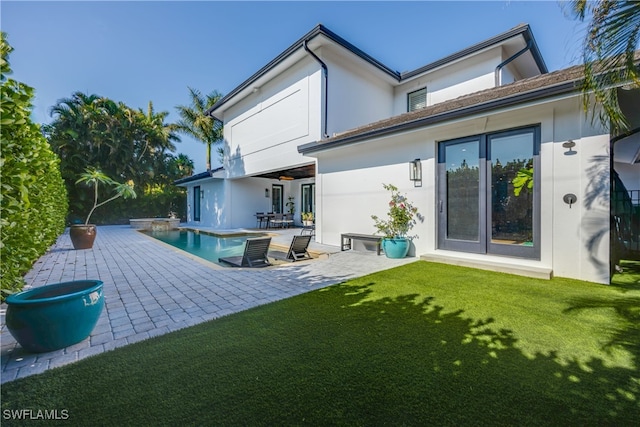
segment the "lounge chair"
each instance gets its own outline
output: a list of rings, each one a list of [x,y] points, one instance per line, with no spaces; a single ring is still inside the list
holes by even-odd
[[[268,250],[271,240],[271,237],[266,238],[248,238],[245,245],[244,254],[241,256],[219,258],[219,262],[224,262],[239,267],[262,267],[271,265],[267,257]]]
[[[269,253],[271,257],[278,259],[293,262],[306,259],[311,259],[311,257],[307,250],[309,244],[312,236],[308,235],[300,236],[302,235],[294,235],[291,244],[287,253],[275,251]]]

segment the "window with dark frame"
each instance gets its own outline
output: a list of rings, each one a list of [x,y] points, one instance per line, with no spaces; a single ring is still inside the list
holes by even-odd
[[[408,104],[407,111],[409,112],[421,109],[427,107],[427,91],[426,87],[421,89],[408,93],[407,98],[407,106]]]
[[[200,221],[201,219],[201,187],[196,185],[193,189],[193,221]]]

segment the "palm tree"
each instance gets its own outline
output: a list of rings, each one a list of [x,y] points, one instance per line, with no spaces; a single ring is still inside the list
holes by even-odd
[[[640,73],[637,65],[638,57],[636,53],[640,40],[640,2],[634,1],[598,0],[599,1],[573,0],[570,3],[571,9],[577,18],[583,22],[588,16],[592,19],[588,26],[583,51],[585,78],[583,86],[585,112],[589,110],[589,93],[603,107],[598,117],[602,124],[611,126],[614,131],[628,131],[629,125],[618,103],[616,87],[626,83],[640,89]]]
[[[177,170],[179,174],[179,178],[191,176],[193,174],[194,164],[192,160],[188,156],[184,154],[179,154],[175,160],[175,165]]]
[[[135,142],[135,151],[133,154],[133,161],[138,164],[135,167],[135,172],[140,175],[140,179],[150,184],[157,181],[161,175],[160,171],[164,169],[167,158],[167,153],[176,151],[175,142],[179,142],[180,140],[176,133],[176,125],[164,123],[169,111],[155,112],[152,101],[149,101],[146,112],[141,109],[135,111],[131,111],[133,135],[131,137]]]
[[[145,128],[148,133],[148,141],[142,154],[148,149],[152,147],[156,150],[174,152],[176,148],[173,142],[180,142],[180,138],[175,134],[176,126],[173,124],[166,124],[164,121],[169,114],[167,111],[155,112],[152,101],[149,101],[146,113],[141,109],[137,111]]]
[[[215,90],[204,97],[199,90],[188,88],[190,93],[191,101],[191,106],[186,106],[180,105],[176,107],[181,118],[176,125],[176,130],[206,144],[207,146],[207,171],[211,171],[211,151],[212,145],[221,143],[223,139],[223,130],[222,123],[215,119],[206,115],[205,112],[216,103],[223,96]],[[224,153],[222,147],[218,147],[217,151],[221,159]]]

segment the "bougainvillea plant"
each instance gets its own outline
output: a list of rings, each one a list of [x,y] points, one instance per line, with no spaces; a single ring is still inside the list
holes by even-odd
[[[383,184],[384,189],[391,192],[391,198],[388,204],[389,208],[387,215],[387,219],[382,219],[375,215],[370,216],[374,221],[374,225],[379,233],[384,235],[387,238],[405,238],[409,232],[417,222],[416,220],[421,218],[416,207],[402,194],[399,192],[398,188],[391,184]]]

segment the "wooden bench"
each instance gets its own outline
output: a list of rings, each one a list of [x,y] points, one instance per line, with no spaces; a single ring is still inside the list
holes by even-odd
[[[380,255],[381,251],[381,242],[382,238],[379,236],[362,234],[352,233],[342,233],[341,236],[341,251],[352,249],[352,241],[355,240],[374,242],[377,244],[377,255]]]

